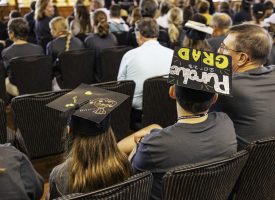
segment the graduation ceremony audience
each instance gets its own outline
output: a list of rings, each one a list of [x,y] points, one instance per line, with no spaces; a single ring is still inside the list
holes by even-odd
[[[0,145],[0,200],[25,200],[53,199],[75,193],[88,193],[100,190],[128,180],[132,176],[141,172],[150,171],[153,175],[153,185],[149,199],[162,199],[162,177],[168,171],[178,166],[225,159],[236,153],[241,140],[253,145],[255,141],[275,137],[275,108],[273,104],[275,97],[275,17],[273,1],[267,0],[256,1],[248,0],[233,1],[191,0],[185,1],[159,0],[114,0],[79,0],[63,2],[69,5],[61,10],[59,1],[47,0],[30,0],[27,10],[20,7],[10,7],[7,14],[0,13],[0,66],[4,73],[0,77],[0,99],[4,99],[1,88],[5,89],[5,111],[0,114],[7,116],[7,126],[17,128],[16,114],[11,110],[13,100],[19,93],[10,63],[13,58],[45,55],[49,61],[52,57],[51,72],[52,90],[60,90],[58,84],[61,73],[58,67],[58,57],[65,52],[87,49],[93,50],[95,57],[90,66],[94,71],[92,84],[103,83],[103,64],[108,62],[114,66],[107,69],[116,76],[110,84],[115,84],[119,92],[129,95],[127,91],[120,91],[119,85],[126,80],[133,81],[135,85],[129,105],[130,112],[122,114],[129,115],[128,132],[123,139],[118,137],[113,125],[111,112],[123,103],[121,94],[97,90],[97,86],[87,86],[83,97],[83,90],[69,88],[58,98],[55,109],[63,112],[59,118],[67,117],[68,122],[63,134],[62,147],[62,161],[50,156],[45,163],[29,156],[27,151],[10,138]],[[218,92],[203,91],[203,87],[195,89],[189,85],[181,85],[182,79],[172,83],[166,75],[171,74],[172,59],[180,55],[175,51],[179,48],[196,49],[190,55],[194,61],[199,56],[214,56],[216,62],[222,62],[215,54],[222,54],[231,58],[230,63],[232,74],[232,80],[229,84],[232,90],[230,95],[223,95]],[[167,109],[174,109],[177,119],[167,125],[152,123],[148,126],[143,124],[145,115],[144,84],[145,80],[159,76],[169,82],[167,95],[176,105],[172,108],[168,105],[164,108],[156,102],[150,102],[163,111],[161,118],[168,118]],[[123,47],[117,33],[125,34]],[[23,76],[33,81],[27,69]],[[110,50],[110,57],[102,53],[106,49]],[[78,75],[73,73],[74,80],[78,80]],[[195,79],[191,71],[189,80]],[[189,73],[182,70],[183,77]],[[156,91],[164,89],[154,86]],[[127,49],[122,54],[120,49]],[[270,174],[272,181],[275,175]],[[0,131],[2,123],[0,115]],[[81,63],[80,58],[75,61]],[[193,64],[189,59],[191,68]],[[202,78],[201,82],[207,81]]]

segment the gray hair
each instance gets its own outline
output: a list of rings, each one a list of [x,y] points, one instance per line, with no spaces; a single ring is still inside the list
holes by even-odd
[[[228,14],[224,13],[215,13],[212,17],[211,24],[214,28],[215,27],[222,29],[227,29],[231,27],[232,26],[232,22],[231,18]]]

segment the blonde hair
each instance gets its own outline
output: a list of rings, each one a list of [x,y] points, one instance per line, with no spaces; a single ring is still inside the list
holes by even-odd
[[[44,12],[47,6],[50,2],[50,0],[37,0],[36,4],[35,13],[35,18],[36,20],[40,20],[44,18],[45,16]]]
[[[182,28],[183,18],[183,12],[180,8],[176,7],[173,7],[175,8],[170,9],[168,13],[168,32],[169,38],[171,42],[175,42],[177,41],[180,34],[180,29]]]
[[[68,23],[64,17],[56,17],[51,20],[49,26],[50,24],[50,29],[53,30],[59,34],[57,35],[62,35],[66,34],[67,36],[65,48],[65,51],[69,51],[70,47],[71,40],[72,36],[72,34],[69,30],[69,28]]]
[[[106,187],[110,186],[123,181],[131,176],[131,166],[125,155],[120,152],[117,146],[114,135],[110,127],[105,133],[95,136],[90,136],[76,135],[74,139],[69,153],[67,159],[69,162],[69,193],[85,193],[100,189]]]

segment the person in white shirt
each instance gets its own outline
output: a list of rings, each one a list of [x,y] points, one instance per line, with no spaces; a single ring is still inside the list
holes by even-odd
[[[157,40],[159,32],[159,28],[156,21],[154,19],[146,17],[137,22],[136,30],[135,31],[137,40],[139,47],[127,52],[123,57],[120,66],[117,80],[135,80],[136,85],[133,102],[133,108],[140,111],[142,110],[143,83],[147,79],[151,77],[163,75],[168,74],[170,67],[173,55],[173,51],[172,50],[161,45]]]

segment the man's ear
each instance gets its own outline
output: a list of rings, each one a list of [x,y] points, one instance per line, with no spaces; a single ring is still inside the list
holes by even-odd
[[[239,67],[240,65],[240,67],[245,65],[249,60],[249,56],[245,53],[243,53],[241,52],[238,56],[238,60],[237,63]]]
[[[219,95],[216,93],[215,94],[213,97],[211,105],[212,104],[213,105],[217,102],[218,98]]]
[[[175,85],[171,85],[173,86],[170,86],[169,90],[169,94],[170,98],[175,99],[176,99],[175,89]]]

